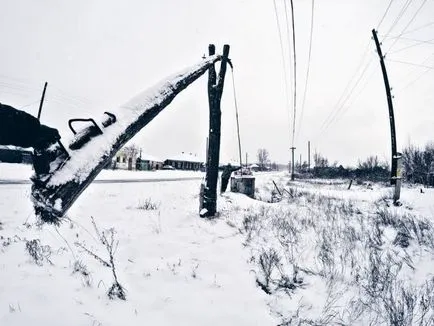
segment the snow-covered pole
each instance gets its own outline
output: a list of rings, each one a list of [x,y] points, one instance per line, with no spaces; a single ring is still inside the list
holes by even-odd
[[[208,88],[209,108],[210,112],[209,117],[209,140],[206,175],[205,186],[202,196],[203,196],[200,214],[201,217],[208,217],[215,216],[217,209],[217,187],[218,179],[219,157],[220,147],[221,125],[221,110],[220,106],[229,54],[230,45],[224,45],[221,61],[220,70],[217,77],[214,65],[209,68]],[[215,47],[212,43],[209,47],[209,55],[212,56],[215,54]]]
[[[168,106],[178,94],[201,76],[218,61],[222,58],[219,54],[204,58],[200,63],[164,80],[155,86],[140,94],[124,105],[110,111],[109,116],[105,115],[98,124],[93,120],[94,124],[75,132],[75,137],[69,146],[70,156],[64,161],[57,159],[51,163],[50,174],[32,176],[32,197],[36,213],[46,222],[58,223],[62,217],[78,197],[87,187],[107,164],[126,143],[160,113],[164,108]],[[56,153],[56,148],[50,148],[51,152]],[[107,119],[112,119],[109,125]]]

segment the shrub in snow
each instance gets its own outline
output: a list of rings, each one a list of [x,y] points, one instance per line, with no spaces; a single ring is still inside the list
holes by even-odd
[[[83,278],[84,284],[89,287],[91,286],[92,281],[90,273],[87,268],[87,267],[82,261],[76,260],[73,265],[73,273],[76,274],[80,274]]]
[[[51,254],[51,250],[50,246],[46,245],[41,245],[39,239],[32,239],[34,240],[26,241],[25,248],[27,252],[33,260],[37,265],[42,266],[45,260],[51,264],[50,258]]]
[[[125,289],[121,285],[118,280],[114,258],[114,256],[117,250],[119,242],[115,242],[114,235],[115,237],[115,231],[113,228],[100,232],[92,216],[92,223],[99,240],[106,250],[108,254],[108,260],[103,259],[92,251],[87,248],[82,244],[77,242],[76,245],[81,248],[87,253],[94,258],[99,262],[105,266],[110,268],[112,272],[113,278],[113,283],[109,290],[107,294],[110,299],[118,298],[122,300],[126,300]]]
[[[155,202],[153,202],[151,198],[146,198],[146,199],[138,203],[137,209],[146,210],[156,210],[159,208],[160,204]]]

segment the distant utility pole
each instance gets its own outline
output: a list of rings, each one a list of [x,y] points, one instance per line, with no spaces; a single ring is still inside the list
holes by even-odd
[[[291,174],[291,179],[293,182],[294,178],[294,169],[295,165],[294,158],[294,151],[296,148],[294,147],[289,148],[292,150],[292,160],[291,165],[292,163]]]
[[[248,154],[246,151],[246,158],[245,163],[247,169],[248,163]]]
[[[392,99],[388,77],[387,72],[385,65],[380,43],[378,39],[376,30],[374,28],[372,31],[373,36],[376,46],[378,55],[379,55],[382,72],[386,91],[389,114],[390,125],[391,135],[391,150],[392,154],[391,167],[391,179],[390,181],[392,185],[396,184],[398,162],[398,158],[396,144],[396,136],[394,115]]]
[[[308,141],[308,170],[310,170],[310,141]]]
[[[210,66],[209,71],[208,83],[209,117],[209,138],[206,177],[206,184],[203,193],[203,202],[202,209],[200,213],[200,217],[206,217],[215,216],[217,208],[217,189],[220,147],[221,127],[221,99],[223,91],[224,81],[227,67],[230,45],[224,45],[222,59],[221,58],[220,70],[217,78],[217,75],[214,64]],[[209,56],[215,55],[215,46],[211,43],[208,48],[209,52]]]
[[[47,85],[47,82],[45,82],[45,83],[42,95],[40,102],[37,118],[39,121],[40,119],[42,108],[44,101]]]

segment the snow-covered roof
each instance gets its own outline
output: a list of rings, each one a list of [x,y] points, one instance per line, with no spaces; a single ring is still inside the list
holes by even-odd
[[[167,158],[167,160],[178,161],[192,162],[197,163],[201,163],[205,161],[205,160],[200,157],[196,155],[190,154],[182,153],[180,154],[171,156]]]
[[[249,168],[258,168],[260,167],[256,164],[253,164],[249,165]]]
[[[148,154],[143,154],[142,152],[141,159],[141,160],[146,161],[161,162],[165,161],[159,158]]]

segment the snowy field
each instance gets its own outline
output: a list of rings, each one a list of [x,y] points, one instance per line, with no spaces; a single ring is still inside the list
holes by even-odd
[[[331,181],[309,180],[290,182],[285,173],[256,175],[257,201],[238,194],[228,193],[219,197],[220,216],[212,220],[198,218],[200,174],[184,173],[186,180],[134,183],[92,183],[69,211],[67,217],[59,227],[38,224],[33,215],[29,197],[30,184],[0,185],[0,325],[75,325],[339,325],[392,325],[391,316],[396,315],[396,325],[434,325],[434,228],[434,189],[403,188],[401,208],[390,205],[390,189],[380,185],[355,184],[347,191],[348,181]],[[13,166],[0,164],[0,179],[23,180],[31,176],[29,166]],[[112,301],[107,295],[114,282],[112,265],[126,297],[125,301],[115,297]],[[136,173],[125,171],[103,171],[101,179],[118,180],[133,178]],[[113,233],[113,266],[108,251],[100,238],[104,233],[110,245]],[[160,180],[173,173],[183,175],[183,171],[161,171]],[[271,180],[276,183],[283,196],[279,196]]]

